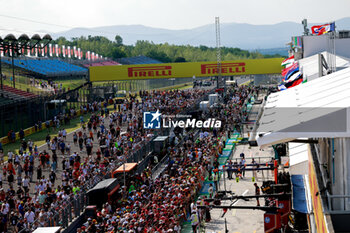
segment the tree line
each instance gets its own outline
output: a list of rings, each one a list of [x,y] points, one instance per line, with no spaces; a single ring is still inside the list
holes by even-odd
[[[213,61],[217,60],[217,52],[216,48],[209,47],[202,45],[198,46],[182,45],[171,45],[167,43],[160,44],[156,44],[150,41],[140,40],[135,43],[135,45],[124,45],[122,37],[116,34],[114,42],[105,37],[101,36],[76,37],[68,40],[64,37],[60,37],[53,41],[59,45],[74,46],[80,47],[84,52],[89,51],[97,53],[105,57],[111,58],[115,60],[126,57],[131,57],[143,55],[163,62],[180,62]],[[221,60],[250,59],[262,58],[281,57],[280,55],[262,55],[261,53],[244,50],[238,48],[222,47],[221,50]]]

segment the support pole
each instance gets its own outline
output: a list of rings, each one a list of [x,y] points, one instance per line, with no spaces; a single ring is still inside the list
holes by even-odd
[[[274,172],[275,184],[278,184],[278,164],[277,160],[274,160]]]
[[[12,48],[12,57],[11,55],[12,63],[12,71],[13,77],[12,75],[13,81],[13,86],[15,89],[15,80],[14,65],[14,51],[12,46],[11,50]]]
[[[323,71],[322,58],[322,54],[319,53],[318,56],[318,77],[322,77],[323,75]]]
[[[225,169],[224,168],[222,174],[223,172],[224,181],[224,190],[226,194],[226,184],[225,173]]]
[[[1,56],[1,50],[0,53],[0,75],[1,85],[1,89],[3,89],[3,80],[2,71]]]
[[[221,76],[221,57],[220,40],[220,26],[219,17],[215,17],[216,35],[216,39],[217,57],[217,88],[219,88],[220,87],[219,82],[220,82],[222,77]]]

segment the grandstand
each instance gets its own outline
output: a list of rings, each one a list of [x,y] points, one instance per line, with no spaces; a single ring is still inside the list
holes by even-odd
[[[29,99],[38,97],[34,94],[30,92],[26,92],[6,85],[3,85],[3,89],[1,90],[0,91],[0,95],[1,97],[5,97],[8,99],[16,100],[17,99]]]
[[[0,137],[7,135],[9,130],[13,130],[17,131],[22,128],[24,129],[32,126],[40,120],[45,119],[44,116],[45,111],[44,108],[45,107],[44,103],[45,97],[40,97],[32,93],[26,92],[18,89],[3,85],[3,89],[0,89]]]
[[[119,61],[120,63],[125,65],[142,64],[156,64],[163,63],[159,61],[145,56],[135,56],[137,57],[121,58]]]
[[[14,65],[17,67],[43,77],[49,77],[72,76],[79,76],[87,74],[87,69],[82,67],[76,66],[60,60],[54,59],[45,59],[41,58],[39,59],[14,59]],[[11,66],[11,58],[5,58],[1,61]]]
[[[0,107],[2,105],[6,105],[11,103],[14,101],[10,99],[3,96],[1,92],[0,94]]]

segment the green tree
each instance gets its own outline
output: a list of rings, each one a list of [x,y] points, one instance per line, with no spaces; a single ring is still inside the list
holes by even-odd
[[[121,36],[120,35],[116,35],[115,38],[115,42],[117,45],[118,46],[122,46],[123,44],[123,40]]]
[[[126,57],[127,57],[127,56],[126,52],[122,49],[117,47],[118,48],[113,48],[112,55],[111,57],[115,59]]]
[[[155,44],[152,42],[144,40],[140,40],[135,43],[135,45],[123,45],[123,38],[117,34],[112,42],[108,38],[101,36],[93,36],[89,35],[88,37],[75,37],[68,41],[65,37],[58,37],[53,43],[56,43],[60,45],[73,46],[79,47],[84,51],[91,51],[99,54],[105,57],[109,57],[114,59],[144,55],[162,62],[180,62],[211,61],[216,61],[216,48],[213,48],[202,45],[197,47],[188,45],[171,45],[167,43],[161,44]],[[221,49],[222,60],[250,59],[269,57],[280,57],[280,55],[267,55],[265,56],[257,52],[251,52],[237,48],[223,47]]]
[[[186,59],[183,57],[176,57],[174,61],[174,62],[178,63],[182,62],[186,62]]]

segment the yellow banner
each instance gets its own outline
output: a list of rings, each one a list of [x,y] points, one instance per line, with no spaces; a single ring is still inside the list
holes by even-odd
[[[217,62],[187,62],[185,63],[166,63],[142,65],[128,65],[106,66],[89,67],[90,81],[104,81],[127,80],[156,79],[169,78],[186,78],[195,76],[198,77],[208,77],[217,75]],[[221,72],[222,76],[244,75],[259,74],[272,74],[281,73],[281,63],[284,58],[271,58],[269,59],[249,59],[243,60],[223,61],[221,67]]]
[[[311,197],[312,201],[313,211],[315,219],[316,227],[316,232],[319,233],[328,233],[328,229],[327,228],[323,209],[321,201],[321,195],[315,195],[320,192],[319,191],[318,183],[317,182],[317,178],[311,153],[310,148],[308,149],[308,153],[309,159],[308,163],[309,169],[309,180]]]

